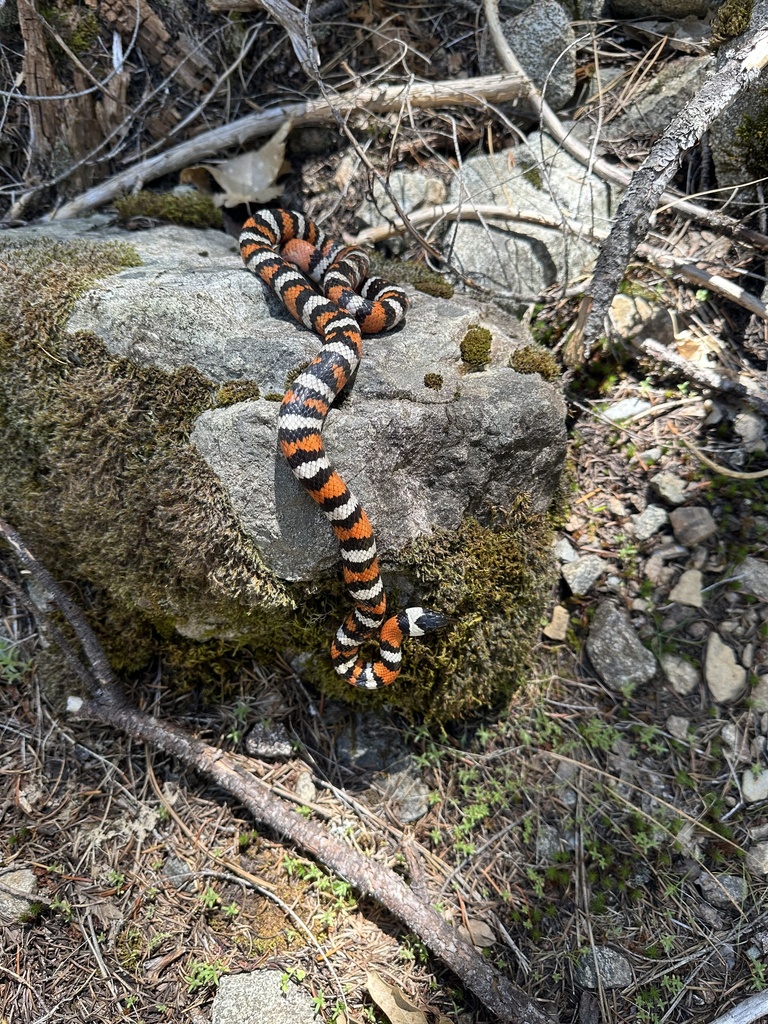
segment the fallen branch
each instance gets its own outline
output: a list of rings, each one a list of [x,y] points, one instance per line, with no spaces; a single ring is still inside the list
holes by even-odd
[[[453,970],[462,983],[504,1024],[556,1024],[556,1019],[543,1011],[535,1002],[484,959],[456,930],[430,906],[421,901],[399,876],[380,863],[361,855],[324,831],[321,825],[290,809],[266,784],[253,774],[254,763],[249,759],[221,750],[116,699],[119,690],[103,649],[84,616],[8,523],[0,521],[0,537],[4,538],[40,585],[51,594],[72,627],[93,670],[92,700],[70,697],[67,710],[76,717],[98,721],[173,756],[214,782],[248,809],[258,823],[270,827],[314,856],[318,861],[388,909],[423,941],[435,956]]]
[[[749,472],[735,471],[716,462],[685,438],[679,437],[680,442],[700,461],[720,475],[734,479],[747,480],[753,480],[768,478],[768,469],[754,472]]]
[[[692,99],[671,122],[634,175],[620,202],[611,234],[599,254],[589,292],[583,301],[577,328],[563,352],[568,365],[577,366],[587,359],[596,340],[606,332],[606,318],[631,256],[648,231],[651,216],[686,152],[696,144],[715,119],[749,86],[756,81],[760,70],[768,61],[768,28],[752,33],[734,48],[716,75],[709,79]]]
[[[752,1024],[768,1013],[768,991],[763,991],[745,1000],[710,1022],[710,1024]]]
[[[678,370],[689,380],[704,388],[732,397],[747,401],[763,414],[768,414],[768,400],[750,389],[740,382],[732,380],[711,369],[691,363],[676,352],[660,343],[650,339],[644,339],[636,345],[641,352],[659,362],[673,367]]]
[[[381,113],[399,110],[402,106],[424,109],[454,105],[479,106],[520,98],[524,90],[523,80],[518,76],[506,74],[471,79],[362,88],[335,95],[330,99],[318,98],[298,103],[283,103],[247,116],[200,135],[123,171],[76,197],[53,213],[50,219],[66,219],[79,216],[143,186],[146,182],[206,159],[231,146],[242,146],[254,139],[275,132],[288,118],[298,125],[327,121],[334,117],[334,111],[346,116],[357,110]]]

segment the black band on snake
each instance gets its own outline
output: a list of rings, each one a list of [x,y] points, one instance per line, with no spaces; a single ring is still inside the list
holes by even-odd
[[[392,684],[400,672],[403,639],[440,629],[449,621],[438,613],[412,607],[386,620],[386,597],[380,573],[373,529],[364,509],[329,462],[320,436],[328,410],[356,369],[363,353],[361,332],[376,333],[390,328],[402,321],[408,304],[404,291],[378,278],[367,278],[368,260],[363,252],[326,239],[315,223],[296,212],[264,209],[257,212],[244,223],[239,241],[244,265],[270,287],[297,321],[316,332],[324,341],[315,358],[286,392],[279,411],[278,440],[292,471],[313,500],[320,505],[340,543],[343,577],[354,607],[337,632],[330,651],[335,671],[354,686],[371,689]],[[360,645],[378,633],[379,658],[365,662],[360,655]],[[322,295],[307,281],[305,275],[318,284]]]

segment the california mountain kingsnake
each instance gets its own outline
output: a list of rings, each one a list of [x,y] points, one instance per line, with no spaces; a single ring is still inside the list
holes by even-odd
[[[335,671],[354,686],[371,689],[391,684],[400,673],[402,640],[441,628],[449,621],[442,615],[416,607],[385,620],[386,601],[373,530],[367,514],[328,460],[320,435],[329,409],[356,369],[363,353],[361,333],[379,333],[402,321],[408,304],[404,291],[378,278],[366,279],[369,261],[363,252],[328,240],[314,222],[295,212],[262,209],[244,223],[239,240],[244,265],[270,287],[297,321],[316,332],[324,341],[315,358],[286,391],[279,413],[278,439],[293,474],[322,509],[340,543],[343,579],[355,606],[337,632],[330,651]],[[379,633],[379,659],[365,662],[359,653],[362,642]],[[309,283],[304,274],[320,286],[322,296]]]

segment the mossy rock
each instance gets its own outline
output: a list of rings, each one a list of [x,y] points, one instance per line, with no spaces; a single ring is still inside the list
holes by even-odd
[[[522,498],[487,522],[468,517],[458,530],[419,538],[401,552],[397,572],[419,591],[420,601],[451,616],[451,626],[428,639],[410,642],[400,678],[392,689],[373,693],[351,689],[333,673],[327,652],[333,635],[348,610],[348,598],[336,574],[313,584],[284,582],[267,569],[256,546],[244,532],[219,481],[188,440],[197,416],[223,401],[248,399],[253,392],[248,382],[235,382],[226,394],[200,371],[187,367],[169,373],[113,355],[95,334],[63,330],[75,299],[97,279],[138,263],[136,254],[127,244],[47,240],[17,245],[9,235],[0,241],[5,272],[0,301],[0,436],[6,471],[0,480],[0,510],[82,605],[118,673],[140,672],[160,660],[168,683],[179,690],[202,689],[205,699],[219,699],[235,681],[242,660],[273,665],[277,658],[303,654],[304,676],[331,694],[365,706],[389,705],[438,720],[458,718],[511,692],[524,668],[553,579],[551,557],[552,512],[530,510]],[[392,609],[411,596],[389,590]]]

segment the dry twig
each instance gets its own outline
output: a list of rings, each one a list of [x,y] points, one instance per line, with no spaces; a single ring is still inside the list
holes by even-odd
[[[523,94],[524,83],[518,76],[506,74],[462,80],[360,88],[334,95],[332,99],[318,98],[298,103],[283,103],[247,116],[200,135],[116,175],[68,202],[52,215],[52,219],[65,219],[79,216],[145,184],[149,181],[210,157],[231,146],[244,145],[251,140],[274,132],[288,119],[299,125],[328,121],[337,113],[344,116],[360,110],[382,113],[399,110],[404,106],[416,108],[434,108],[455,105],[479,106],[518,98]]]

